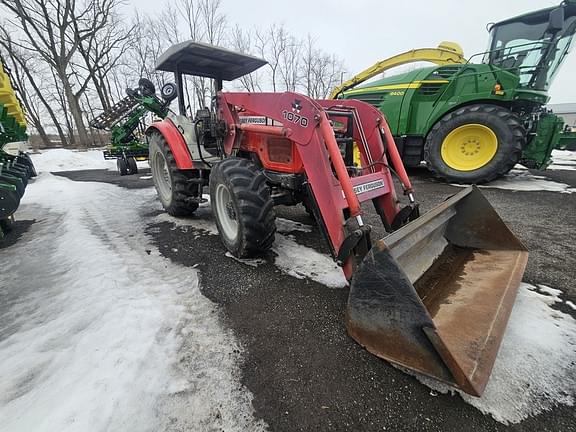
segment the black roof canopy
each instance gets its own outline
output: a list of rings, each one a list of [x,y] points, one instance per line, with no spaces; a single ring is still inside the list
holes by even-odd
[[[230,81],[252,72],[259,68],[267,63],[266,61],[256,57],[239,53],[222,48],[206,44],[191,41],[187,41],[172,46],[161,55],[157,62],[156,69],[161,71],[174,72],[191,75],[200,76]]]

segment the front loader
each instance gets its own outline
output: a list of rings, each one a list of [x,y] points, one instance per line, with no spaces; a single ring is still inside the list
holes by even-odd
[[[171,113],[162,121],[154,123],[147,130],[153,179],[161,203],[170,214],[179,216],[193,213],[202,201],[203,188],[209,188],[211,206],[222,242],[227,250],[239,258],[265,253],[275,241],[275,205],[305,204],[314,216],[332,255],[351,284],[345,322],[350,336],[375,355],[437,379],[479,397],[489,377],[527,259],[527,252],[477,189],[468,187],[420,217],[413,190],[385,118],[375,107],[357,100],[314,100],[298,93],[239,93],[222,91],[223,80],[234,80],[266,64],[262,60],[204,44],[184,42],[168,49],[158,60],[157,70],[174,72],[179,96],[179,114]],[[211,108],[199,109],[193,118],[186,110],[184,74],[214,79],[216,93]],[[389,236],[373,242],[370,227],[362,216],[371,202]],[[402,201],[396,191],[392,175],[396,176],[405,196]],[[354,165],[354,147],[359,149],[359,163]]]

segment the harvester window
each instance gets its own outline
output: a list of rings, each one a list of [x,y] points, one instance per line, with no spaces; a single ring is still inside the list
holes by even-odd
[[[576,16],[570,15],[566,18],[563,29],[557,32],[549,31],[548,14],[541,14],[537,16],[529,16],[516,21],[507,21],[492,27],[489,50],[483,61],[511,72],[520,76],[520,86],[541,90],[547,90],[559,67],[569,50],[576,26]]]

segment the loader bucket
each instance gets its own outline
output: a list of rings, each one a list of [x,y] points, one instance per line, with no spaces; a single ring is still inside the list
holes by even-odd
[[[369,351],[381,358],[439,380],[475,396],[482,394],[490,375],[528,258],[527,250],[508,228],[477,188],[470,187],[453,196],[429,212],[376,243],[360,264],[352,280],[348,303],[346,322],[349,334]]]

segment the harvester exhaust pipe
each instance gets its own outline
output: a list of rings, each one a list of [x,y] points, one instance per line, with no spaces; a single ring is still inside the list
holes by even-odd
[[[360,264],[352,280],[347,309],[347,328],[350,335],[373,354],[389,361],[442,381],[471,395],[480,396],[483,392],[491,372],[528,258],[527,250],[508,228],[476,187],[470,187],[453,196],[437,207],[376,243]]]

